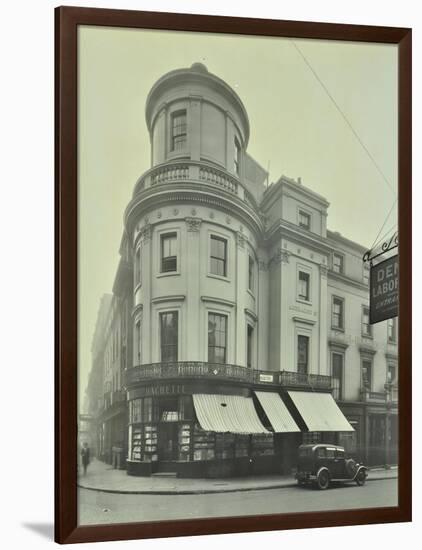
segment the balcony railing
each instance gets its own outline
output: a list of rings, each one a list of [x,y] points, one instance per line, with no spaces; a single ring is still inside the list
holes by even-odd
[[[189,179],[189,165],[181,164],[173,164],[169,166],[158,167],[150,173],[150,177],[151,185],[155,185],[174,181],[183,180]]]
[[[365,389],[361,389],[361,400],[367,402],[385,402],[387,399],[387,393],[385,392],[377,392],[368,390],[364,388]]]
[[[285,371],[279,372],[254,369],[237,365],[192,361],[188,362],[159,363],[140,365],[126,370],[126,385],[130,385],[147,380],[153,380],[177,378],[212,379],[220,379],[259,384],[266,384],[278,386],[296,387],[325,390],[331,390],[331,376],[310,374],[305,376],[299,373]]]
[[[332,385],[331,377],[329,376],[317,374],[308,374],[295,372],[285,371],[280,372],[280,384],[284,386],[299,387],[305,387],[319,389],[324,389],[328,390],[331,389]]]
[[[236,365],[201,362],[175,362],[173,363],[158,363],[136,366],[126,371],[126,384],[129,385],[141,381],[149,379],[186,378],[215,378],[232,379],[238,381],[242,381],[251,382],[253,377],[253,370],[244,367]]]
[[[379,392],[371,391],[365,388],[361,389],[361,400],[365,402],[382,403],[397,403],[398,399],[398,387],[395,385],[386,385],[385,391]]]
[[[199,179],[213,185],[219,186],[230,192],[234,194],[238,194],[238,183],[236,179],[230,176],[226,173],[218,169],[209,167],[205,167],[201,166],[199,172]]]
[[[147,188],[162,184],[177,183],[182,181],[203,183],[217,187],[237,196],[250,204],[254,204],[254,199],[247,190],[243,187],[235,176],[230,175],[227,171],[222,168],[201,162],[176,160],[165,164],[161,164],[152,168],[141,177],[138,181],[135,188],[135,194]]]

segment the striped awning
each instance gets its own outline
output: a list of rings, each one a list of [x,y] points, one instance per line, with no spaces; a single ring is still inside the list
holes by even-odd
[[[264,433],[269,433],[260,422],[254,406],[252,398],[247,398],[242,396],[230,395],[202,394],[193,394],[193,401],[197,417],[200,425],[203,430],[223,433],[226,432],[243,434]]]
[[[256,391],[255,393],[275,432],[280,433],[300,432],[301,431],[287,409],[279,394],[274,392],[266,392]]]
[[[309,430],[318,432],[329,431],[343,432],[350,431],[354,431],[354,429],[345,417],[338,406],[330,393],[307,392],[293,391],[289,391],[288,393]]]

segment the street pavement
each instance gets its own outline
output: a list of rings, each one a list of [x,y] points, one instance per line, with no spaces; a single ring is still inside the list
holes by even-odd
[[[398,502],[397,493],[397,479],[374,479],[360,488],[355,483],[337,484],[325,491],[297,486],[287,486],[275,489],[239,491],[202,494],[134,494],[114,493],[78,488],[79,525],[119,523],[212,517],[221,517],[316,511],[343,510],[347,509],[396,506]]]
[[[111,493],[140,494],[199,494],[277,489],[295,486],[296,482],[293,475],[274,475],[224,479],[185,479],[167,476],[154,476],[150,477],[128,476],[125,470],[115,470],[109,465],[94,459],[88,469],[87,476],[79,475],[78,484],[80,488]],[[370,470],[368,481],[397,478],[397,468],[379,468]]]

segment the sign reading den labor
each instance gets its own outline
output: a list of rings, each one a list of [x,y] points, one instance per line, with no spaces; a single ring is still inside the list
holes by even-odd
[[[398,275],[399,270],[398,255],[397,255],[371,267],[370,284],[370,323],[373,324],[398,316]]]

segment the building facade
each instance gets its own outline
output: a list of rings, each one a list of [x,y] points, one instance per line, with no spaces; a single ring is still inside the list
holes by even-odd
[[[188,69],[175,70],[163,76],[152,88],[146,101],[146,120],[151,142],[151,168],[139,178],[125,213],[121,254],[105,336],[104,391],[125,395],[115,416],[118,427],[107,436],[104,419],[111,416],[104,407],[102,428],[104,448],[121,448],[129,475],[147,475],[162,471],[176,472],[180,476],[225,476],[291,471],[299,444],[305,441],[327,441],[343,443],[350,453],[374,463],[394,462],[397,443],[396,413],[397,341],[395,321],[370,327],[368,315],[368,274],[362,263],[363,247],[327,229],[327,200],[298,181],[283,177],[267,187],[268,174],[247,152],[250,128],[246,109],[236,92],[199,62]]]
[[[112,297],[111,293],[102,296],[99,306],[91,347],[91,355],[92,361],[83,406],[84,414],[91,418],[90,427],[90,437],[85,439],[89,444],[91,455],[95,457],[103,457],[102,446],[102,442],[101,416],[104,406],[104,393],[105,353],[105,349],[107,344],[106,333],[106,329]]]

